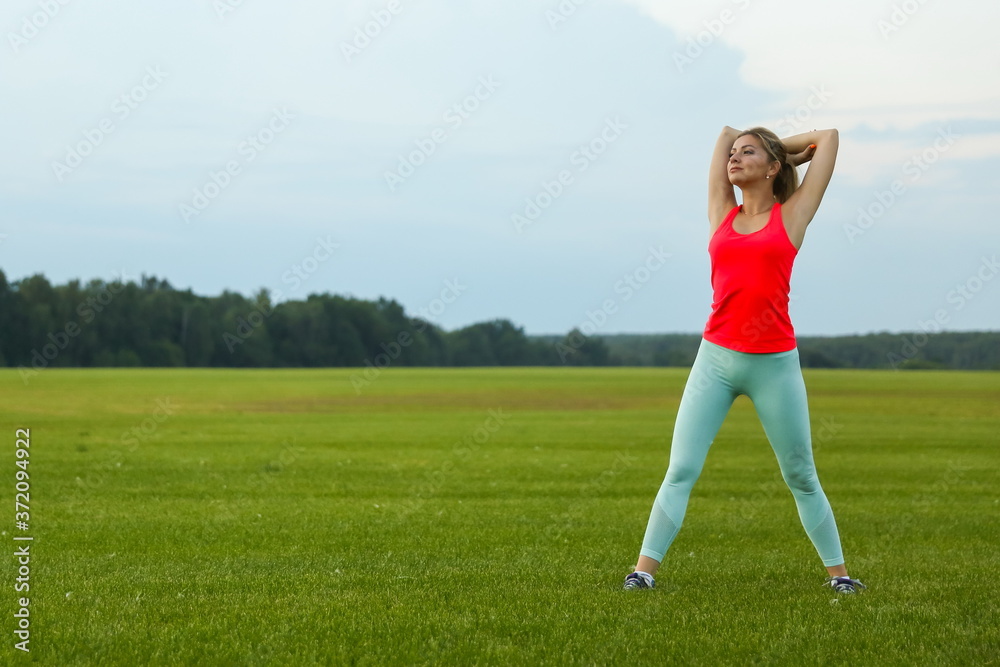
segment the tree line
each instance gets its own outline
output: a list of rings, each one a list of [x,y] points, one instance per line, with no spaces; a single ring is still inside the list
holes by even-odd
[[[372,301],[324,293],[274,304],[265,289],[249,298],[228,290],[217,296],[201,296],[174,288],[165,280],[143,275],[138,281],[73,280],[54,286],[41,274],[10,283],[0,270],[0,365],[19,368],[27,378],[49,367],[364,367],[379,369],[390,366],[611,366],[690,366],[700,339],[698,334],[588,336],[576,329],[559,336],[530,336],[509,320],[499,319],[448,331],[425,319],[409,316],[397,301],[384,298]],[[921,368],[1000,369],[1000,332],[895,334],[798,339],[803,366],[838,368]]]
[[[51,367],[234,367],[437,366],[602,365],[609,362],[601,341],[568,335],[562,345],[527,336],[523,329],[506,320],[482,322],[449,332],[427,320],[408,316],[397,301],[383,298],[371,301],[328,294],[311,294],[305,299],[274,304],[265,289],[250,298],[228,291],[209,297],[175,289],[165,280],[143,275],[139,281],[72,280],[63,285],[53,285],[41,274],[10,283],[0,270],[0,365],[20,368],[29,375]]]
[[[798,336],[797,341],[802,367],[818,368],[1000,370],[1000,331],[930,333],[917,331],[901,333],[882,332],[858,335],[819,337],[815,336]],[[613,364],[633,366],[689,366],[693,363],[701,338],[698,334],[656,334],[652,335],[623,335],[607,336],[602,339],[608,349],[608,354]]]

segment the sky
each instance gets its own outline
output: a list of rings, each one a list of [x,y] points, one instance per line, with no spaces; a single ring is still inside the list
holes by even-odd
[[[503,317],[533,334],[556,334],[587,324],[587,333],[700,332],[711,309],[705,175],[720,128],[765,125],[783,136],[831,126],[841,133],[837,169],[796,261],[789,311],[799,335],[1000,329],[1000,223],[993,214],[1000,149],[1000,43],[994,36],[1000,5],[983,0],[810,3],[770,0],[682,3],[645,0],[285,0],[206,0],[163,3],[6,0],[0,10],[0,111],[3,115],[0,196],[0,267],[11,282],[40,272],[54,283],[153,275],[201,295],[269,290],[278,301],[327,292],[367,299],[390,298],[448,330]]]

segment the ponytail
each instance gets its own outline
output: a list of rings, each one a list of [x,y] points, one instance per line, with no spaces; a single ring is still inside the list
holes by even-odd
[[[775,199],[782,204],[787,201],[799,186],[798,175],[797,170],[790,164],[782,159],[782,165],[780,171],[776,176],[773,188]]]

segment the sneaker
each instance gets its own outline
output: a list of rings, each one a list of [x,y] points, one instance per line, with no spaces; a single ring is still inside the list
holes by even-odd
[[[835,592],[845,594],[852,594],[866,590],[866,586],[858,580],[845,577],[829,577],[823,585],[831,587]]]
[[[638,573],[634,572],[626,576],[623,588],[625,590],[653,589],[655,586],[655,582],[651,577],[648,581]]]

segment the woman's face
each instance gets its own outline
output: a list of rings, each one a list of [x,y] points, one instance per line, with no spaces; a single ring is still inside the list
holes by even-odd
[[[730,183],[739,186],[758,180],[764,180],[773,162],[762,145],[758,137],[752,134],[738,137],[732,147],[727,168]]]

